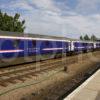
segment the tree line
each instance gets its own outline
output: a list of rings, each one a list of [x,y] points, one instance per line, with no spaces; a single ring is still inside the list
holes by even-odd
[[[3,13],[0,9],[0,30],[5,31],[18,32],[24,32],[25,28],[24,23],[25,25],[25,20],[20,21],[20,14],[17,13],[13,16],[11,16],[6,13]]]
[[[97,37],[94,35],[93,34],[90,38],[87,34],[84,36],[80,36],[80,40],[86,40],[97,41]]]

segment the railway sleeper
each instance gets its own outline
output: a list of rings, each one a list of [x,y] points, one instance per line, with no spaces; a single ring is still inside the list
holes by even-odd
[[[21,77],[20,77],[15,78],[23,82],[27,80]]]
[[[37,77],[37,75],[33,73],[30,73],[29,75]]]
[[[27,75],[24,77],[31,78],[32,78],[31,75]]]
[[[4,87],[7,87],[8,86],[7,82],[1,81],[0,80],[0,85]]]
[[[23,83],[26,79],[23,78],[23,76],[15,76],[17,77],[12,77],[7,80],[17,80],[15,79],[22,81]]]
[[[10,80],[9,78],[8,82],[11,83],[15,84],[18,83],[14,80]]]

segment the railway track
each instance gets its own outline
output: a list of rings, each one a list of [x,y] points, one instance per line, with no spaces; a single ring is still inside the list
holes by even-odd
[[[62,62],[57,62],[56,64],[52,65],[52,64],[47,67],[42,68],[41,70],[37,70],[33,67],[34,68],[30,68],[21,70],[16,70],[12,72],[8,72],[6,73],[0,74],[0,85],[3,86],[7,86],[8,84],[7,85],[8,81],[10,83],[16,83],[16,80],[19,80],[24,82],[26,80],[23,78],[31,78],[31,76],[35,76],[34,77],[38,76],[38,74],[40,74],[44,72],[46,73],[47,72],[52,70],[56,70],[56,68],[60,68],[62,66],[60,65],[64,65],[60,63]]]
[[[39,73],[40,74],[44,72],[47,73],[49,71],[54,70],[61,67],[67,66],[71,64],[76,63],[78,59],[78,56],[71,56],[73,57],[61,58],[57,59],[53,60],[53,59],[45,61],[34,63],[27,64],[23,65],[19,65],[15,67],[14,65],[14,67],[4,68],[0,69],[0,86],[1,86],[5,87],[9,85],[9,83],[15,84],[17,79],[18,80],[19,80],[23,82],[27,79],[25,78],[37,77]],[[83,59],[86,58],[86,53],[83,57]]]
[[[50,59],[50,62],[46,61],[48,62],[44,61],[40,63],[35,64],[31,65],[33,64],[27,64],[22,67],[21,65],[17,67],[13,68],[15,67],[5,68],[0,70],[0,86],[6,87],[10,84],[9,83],[15,84],[17,79],[18,80],[19,80],[23,82],[27,79],[25,78],[29,78],[38,76],[38,74],[40,74],[44,72],[47,73],[48,71],[55,70],[58,68],[65,66],[65,63],[63,63],[61,59],[56,60],[58,59],[54,60],[56,61],[51,61]],[[70,64],[74,62],[75,62],[76,59],[73,58],[73,59],[70,63]],[[63,62],[64,60],[66,61],[66,58],[63,58]],[[67,63],[66,64],[68,65],[69,63],[69,62]]]

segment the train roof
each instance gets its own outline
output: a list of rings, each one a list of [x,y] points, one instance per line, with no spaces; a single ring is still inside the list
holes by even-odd
[[[51,40],[64,41],[70,41],[70,39],[69,38],[61,37],[51,36],[47,35],[33,34],[28,33],[30,34],[24,33],[14,32],[0,31],[0,36],[3,37],[8,38],[6,37],[14,38],[18,39],[16,38],[23,39],[35,39],[40,40],[38,39],[43,40]]]
[[[85,40],[81,41],[83,40],[73,39],[65,37],[51,36],[47,35],[33,34],[27,33],[13,32],[4,31],[0,31],[0,36],[6,36],[13,37],[17,37],[22,38],[23,37],[27,39],[29,38],[30,39],[35,38],[40,39],[44,40],[42,39],[50,40],[51,39],[60,41],[64,40],[62,41],[73,41],[82,42],[86,42],[93,43],[94,41],[83,41]],[[98,42],[100,42],[99,40]],[[95,41],[95,42],[96,42],[97,41]]]
[[[42,38],[46,38],[51,39],[49,38],[60,39],[66,39],[70,40],[70,38],[62,37],[55,36],[45,35],[38,34],[26,33],[12,32],[4,31],[0,31],[0,35],[5,36],[13,36],[17,37],[15,36],[20,37],[31,37],[38,38],[36,37]]]

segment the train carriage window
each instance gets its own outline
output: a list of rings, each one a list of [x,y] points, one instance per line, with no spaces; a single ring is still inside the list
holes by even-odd
[[[34,40],[32,41],[33,45],[33,48],[37,47],[36,46],[36,40]]]
[[[85,46],[85,43],[82,43],[82,46]]]
[[[87,47],[87,43],[83,43],[84,48],[86,45]]]
[[[17,48],[19,47],[20,40],[14,40],[13,43],[14,47]]]
[[[45,41],[45,45],[48,46],[50,45],[50,41]]]

